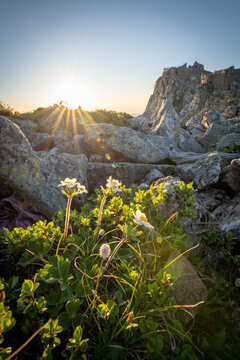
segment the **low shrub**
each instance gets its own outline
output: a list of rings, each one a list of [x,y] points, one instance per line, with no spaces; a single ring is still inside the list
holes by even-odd
[[[232,153],[240,153],[240,144],[232,144],[234,145],[229,145],[218,149],[219,152]]]
[[[170,273],[166,267],[168,255],[172,250],[186,251],[185,243],[188,237],[182,232],[181,222],[185,217],[192,218],[196,215],[194,211],[195,197],[192,184],[182,184],[176,189],[179,210],[170,216],[171,203],[162,184],[157,188],[151,187],[146,191],[127,188],[118,181],[110,177],[105,188],[98,189],[81,211],[70,211],[71,201],[73,197],[87,191],[73,179],[67,179],[61,182],[62,191],[68,198],[67,208],[58,212],[50,223],[39,222],[26,229],[17,228],[10,232],[4,228],[1,234],[1,245],[7,248],[17,266],[21,270],[2,280],[0,287],[0,296],[1,344],[4,339],[4,347],[0,348],[0,359],[9,359],[17,355],[18,359],[31,360],[41,353],[41,359],[124,359],[221,359],[222,354],[227,353],[225,359],[232,359],[239,343],[235,326],[228,335],[227,325],[234,319],[236,306],[226,293],[226,281],[221,284],[216,281],[208,302],[200,306],[201,311],[195,320],[187,328],[177,319],[176,312],[178,308],[187,311],[188,307],[196,304],[178,305],[172,295],[171,288],[176,278],[176,274]],[[222,329],[212,321],[221,311]],[[226,300],[221,296],[224,291]],[[230,344],[233,350],[231,355]]]

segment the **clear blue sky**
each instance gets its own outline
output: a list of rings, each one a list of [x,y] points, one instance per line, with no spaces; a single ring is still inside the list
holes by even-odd
[[[49,105],[61,100],[69,101],[70,105],[81,105],[85,108],[104,108],[140,114],[145,108],[147,101],[153,90],[154,83],[161,74],[163,67],[179,66],[185,63],[192,64],[195,60],[204,64],[206,69],[213,71],[231,66],[240,67],[240,29],[239,25],[240,1],[203,0],[199,1],[191,0],[118,0],[0,0],[0,36],[1,41],[0,62],[0,100],[21,111]]]

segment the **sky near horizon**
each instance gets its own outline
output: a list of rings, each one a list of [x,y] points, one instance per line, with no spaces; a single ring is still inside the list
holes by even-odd
[[[193,64],[195,60],[203,64],[207,70],[213,71],[233,66],[240,68],[240,29],[239,24],[240,0],[204,0],[200,1],[190,0],[117,0],[0,0],[0,28],[1,44],[0,67],[0,100],[19,111],[27,111],[42,106],[52,105],[62,100],[67,101],[71,107],[81,106],[85,109],[105,108],[134,114],[143,112],[153,91],[154,83],[161,74],[164,67],[179,66],[185,63]]]

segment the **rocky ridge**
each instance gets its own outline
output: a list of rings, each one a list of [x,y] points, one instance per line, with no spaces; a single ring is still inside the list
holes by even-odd
[[[236,217],[233,209],[228,213],[229,205],[235,200],[235,209],[239,208],[239,190],[240,154],[220,152],[225,146],[240,145],[240,70],[232,68],[212,73],[204,70],[204,66],[195,62],[192,67],[185,65],[164,70],[162,75],[157,81],[144,113],[131,120],[131,128],[104,123],[81,126],[77,135],[57,131],[53,132],[54,124],[50,126],[44,117],[44,127],[28,121],[0,117],[1,127],[0,138],[1,166],[0,171],[1,199],[14,193],[20,201],[28,204],[29,209],[48,217],[64,205],[65,201],[57,187],[60,180],[66,177],[75,177],[92,191],[100,185],[104,185],[107,177],[111,175],[129,185],[133,183],[146,187],[159,178],[168,183],[168,176],[187,182],[193,181],[198,190],[199,202],[206,213],[213,212],[220,229],[224,230],[229,220]],[[231,230],[239,238],[239,228],[238,221],[232,220]],[[206,193],[211,194],[212,203],[203,202]],[[74,206],[80,207],[82,202],[78,198]]]

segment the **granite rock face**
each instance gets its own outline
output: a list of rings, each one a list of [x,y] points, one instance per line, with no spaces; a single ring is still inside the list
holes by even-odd
[[[216,208],[213,213],[217,220],[220,228],[222,232],[227,233],[230,231],[232,232],[234,238],[237,239],[239,245],[240,243],[240,196],[238,195],[231,199],[223,203]]]
[[[150,98],[142,117],[149,120],[149,131],[174,138],[179,147],[179,128],[184,127],[196,141],[200,142],[206,150],[211,150],[221,138],[231,132],[240,132],[236,129],[232,131],[232,125],[230,120],[240,121],[240,69],[235,69],[231,67],[225,70],[217,71],[213,73],[206,71],[202,65],[196,62],[191,66],[184,65],[179,67],[165,68],[162,75],[156,82],[153,93]],[[200,147],[193,149],[188,147],[180,146],[181,150],[188,151],[202,152]],[[185,145],[189,144],[186,140]]]
[[[203,123],[207,128],[207,130],[202,139],[201,142],[207,149],[209,149],[213,148],[220,139],[230,131],[230,125],[226,118],[222,116],[219,112],[215,110],[210,110],[203,118]]]
[[[111,124],[101,123],[103,124],[89,125],[85,125],[85,134],[93,152],[104,155],[109,154],[112,160],[119,161],[125,160],[126,161],[131,161],[137,163],[160,163],[165,161],[168,157],[168,153],[171,147],[175,147],[167,137],[154,135],[155,134],[145,134],[126,127],[119,127]]]
[[[30,144],[18,126],[11,121],[4,117],[0,117],[0,156],[1,160],[0,177],[0,182],[4,185],[9,187],[19,195],[21,201],[25,202],[30,209],[43,215],[49,217],[56,211],[62,208],[66,203],[66,199],[57,186],[61,181],[67,177],[76,177],[80,183],[87,185],[86,172],[87,174],[87,158],[83,155],[76,156],[68,154],[63,155],[59,154],[53,155],[48,152],[42,152],[36,153],[32,148]],[[82,200],[80,199],[75,199],[76,205],[81,206]]]
[[[172,104],[172,101],[169,99],[162,101],[159,109],[155,116],[154,120],[150,123],[151,127],[150,131],[156,134],[169,137],[170,138],[174,137],[175,132],[180,128],[179,119],[179,117]]]
[[[213,154],[208,154],[204,157],[201,158],[194,163],[178,165],[177,167],[180,172],[182,178],[185,182],[189,182],[193,181],[197,189],[203,189],[212,184],[217,183],[220,175],[221,170],[220,161],[220,157],[218,153],[211,153]]]

